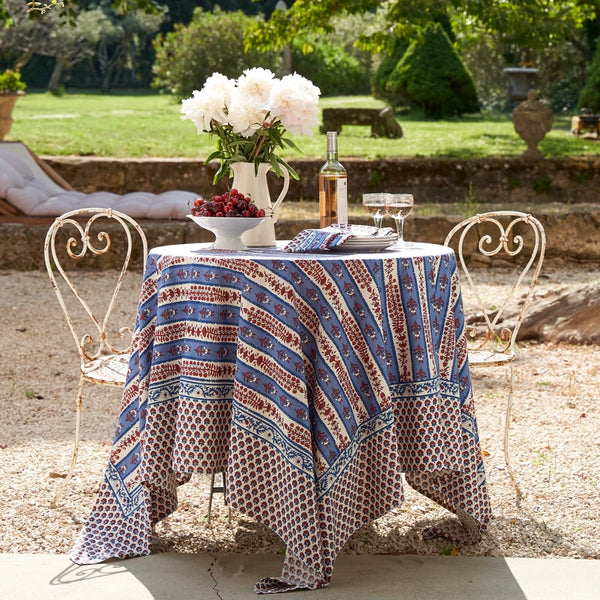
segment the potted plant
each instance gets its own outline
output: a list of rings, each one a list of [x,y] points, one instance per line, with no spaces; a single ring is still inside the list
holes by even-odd
[[[21,96],[25,95],[26,83],[21,79],[21,75],[17,70],[8,69],[0,73],[0,140],[3,140],[10,130],[12,123],[12,111],[17,99]]]

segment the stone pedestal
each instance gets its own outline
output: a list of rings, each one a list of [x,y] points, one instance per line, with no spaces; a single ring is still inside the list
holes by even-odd
[[[553,121],[553,114],[551,109],[546,105],[536,99],[536,94],[535,90],[530,90],[528,94],[528,99],[517,106],[513,112],[512,117],[513,124],[516,131],[527,144],[527,148],[522,157],[528,159],[540,159],[544,157],[537,147],[537,145],[551,128]]]
[[[509,101],[514,102],[518,102],[526,100],[529,91],[534,85],[536,81],[538,73],[538,69],[534,68],[516,67],[503,68],[503,72],[506,78],[506,95]]]

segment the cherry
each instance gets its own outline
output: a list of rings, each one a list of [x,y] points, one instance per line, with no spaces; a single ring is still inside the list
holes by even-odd
[[[222,194],[213,196],[210,200],[199,198],[195,200],[191,209],[191,213],[196,216],[238,217],[255,217],[259,218],[265,216],[265,211],[257,208],[250,198],[239,192],[236,188]]]

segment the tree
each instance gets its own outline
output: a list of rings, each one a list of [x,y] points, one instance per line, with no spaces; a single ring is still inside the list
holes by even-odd
[[[92,63],[96,77],[103,91],[109,91],[116,73],[125,67],[135,75],[137,58],[142,50],[151,50],[151,39],[159,30],[164,14],[148,14],[138,10],[134,10],[122,15],[117,14],[110,6],[105,6],[104,11],[107,18],[101,32]]]
[[[456,37],[455,46],[468,65],[477,83],[479,93],[485,97],[486,103],[497,106],[504,96],[503,81],[499,75],[503,67],[533,64],[540,69],[539,86],[560,110],[568,110],[582,85],[581,78],[590,60],[600,33],[600,0],[445,0],[391,0],[384,2],[373,0],[357,0],[353,2],[297,0],[288,12],[275,11],[267,23],[255,25],[246,35],[246,46],[254,48],[280,48],[291,40],[301,40],[308,31],[327,35],[331,30],[331,19],[337,15],[349,13],[362,14],[379,10],[385,13],[385,20],[380,28],[359,38],[357,45],[389,57],[400,43],[407,43],[422,36],[425,26],[442,16],[449,19]],[[380,81],[374,79],[374,90],[377,95],[381,90]],[[396,63],[395,59],[387,62],[387,68]],[[381,75],[386,77],[384,66]]]
[[[169,8],[169,12],[174,16],[173,22],[182,22],[186,24],[190,21],[195,7],[200,7],[210,12],[216,6],[229,11],[241,10],[247,14],[265,14],[270,15],[274,8],[277,0],[147,0],[111,0],[111,7],[119,14],[126,14],[133,11],[140,11],[150,14],[160,14],[165,6]],[[21,0],[21,4],[26,11],[46,14],[51,11],[72,10],[85,3],[85,0],[49,0],[43,1]],[[10,21],[12,16],[4,7],[6,0],[0,0],[0,21],[4,21],[6,26]],[[289,5],[295,0],[288,0]]]
[[[378,17],[374,15],[347,15],[333,19],[334,31],[326,37],[308,33],[303,39],[295,40],[292,45],[291,69],[303,75],[320,88],[322,95],[365,94],[370,93],[370,80],[373,70],[373,58],[371,54],[354,46],[360,31],[365,31],[377,26]],[[311,52],[305,52],[306,45],[311,47]]]
[[[59,11],[50,11],[33,19],[22,10],[23,2],[19,0],[4,0],[12,19],[12,25],[0,31],[0,50],[17,56],[14,60],[18,67],[23,68],[28,60],[35,55],[54,58],[54,65],[47,87],[50,92],[59,93],[62,76],[80,62],[89,60],[99,85],[105,91],[109,89],[117,71],[126,67],[131,71],[135,71],[136,61],[142,48],[147,47],[152,36],[158,31],[163,14],[154,15],[135,10],[119,15],[110,6],[110,2],[93,2],[82,0],[77,8],[72,8],[71,16],[66,22]]]
[[[19,0],[19,14],[27,13],[35,15],[39,14],[46,15],[52,12],[55,13],[67,14],[71,20],[80,4],[79,0],[49,0],[45,1],[25,0]],[[149,14],[157,14],[163,11],[160,3],[154,0],[111,0],[113,9],[120,14],[124,14],[130,11],[138,9]],[[5,27],[9,27],[13,22],[14,15],[8,8],[9,0],[0,0],[0,23]]]
[[[266,23],[256,25],[247,35],[248,46],[265,49],[280,48],[309,31],[324,33],[331,31],[331,17],[341,14],[358,14],[374,11],[383,5],[386,11],[387,21],[383,29],[363,38],[362,43],[376,50],[387,48],[391,35],[403,39],[410,39],[416,35],[421,35],[423,30],[432,20],[433,16],[444,14],[450,18],[461,17],[467,20],[470,27],[486,32],[495,32],[501,35],[507,45],[517,43],[522,46],[542,48],[561,39],[568,38],[574,29],[581,29],[586,21],[596,19],[600,6],[600,0],[518,0],[499,2],[495,0],[391,0],[386,3],[375,0],[355,0],[351,2],[340,2],[336,0],[296,0],[290,10],[274,12]]]
[[[13,52],[17,51],[21,53],[20,66],[23,66],[30,57],[36,54],[55,58],[55,64],[48,85],[48,90],[53,93],[58,93],[60,80],[63,72],[94,54],[94,49],[100,38],[100,34],[105,18],[101,10],[85,11],[76,10],[69,26],[62,22],[58,13],[47,13],[43,20],[29,18],[21,9],[20,0],[5,0],[4,4],[11,16],[12,25],[2,30],[0,38],[0,49],[8,48]]]
[[[598,44],[591,64],[587,82],[581,93],[578,103],[578,108],[588,108],[597,113],[600,112],[600,44]]]
[[[38,45],[36,40],[36,53],[46,56],[55,57],[55,65],[48,84],[48,91],[54,94],[59,94],[62,74],[73,66],[89,57],[93,56],[95,47],[101,37],[101,31],[107,18],[100,9],[91,11],[83,11],[78,14],[72,26],[61,26],[57,24],[53,27],[44,44]]]

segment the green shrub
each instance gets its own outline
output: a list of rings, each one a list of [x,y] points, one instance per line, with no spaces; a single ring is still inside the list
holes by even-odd
[[[364,66],[359,59],[348,52],[343,45],[330,43],[326,37],[313,43],[313,51],[308,53],[302,53],[303,41],[297,40],[292,47],[292,62],[294,70],[310,80],[321,89],[321,94],[325,96],[338,95],[357,95],[370,93],[369,76]]]
[[[373,95],[377,98],[384,100],[393,107],[398,107],[408,102],[403,96],[395,94],[387,89],[387,84],[390,76],[408,48],[409,43],[398,39],[391,54],[385,57],[381,62],[374,74],[371,81]]]
[[[423,40],[414,40],[410,45],[388,78],[387,91],[407,98],[416,106],[420,107],[426,116],[435,118],[479,112],[476,92],[473,80],[462,60],[451,44],[441,25],[437,23],[433,23],[425,29]]]
[[[579,108],[586,107],[597,113],[600,112],[600,42],[596,48],[590,67],[588,78],[579,98],[578,105]]]
[[[177,97],[183,98],[191,95],[194,89],[200,89],[208,77],[215,71],[236,79],[245,69],[253,67],[263,67],[278,72],[281,62],[280,56],[274,53],[244,52],[244,31],[250,22],[258,17],[249,17],[240,11],[226,12],[216,7],[212,13],[196,8],[191,22],[186,26],[177,23],[174,31],[157,37],[154,42],[156,58],[153,68],[153,76],[152,87],[173,94]]]

